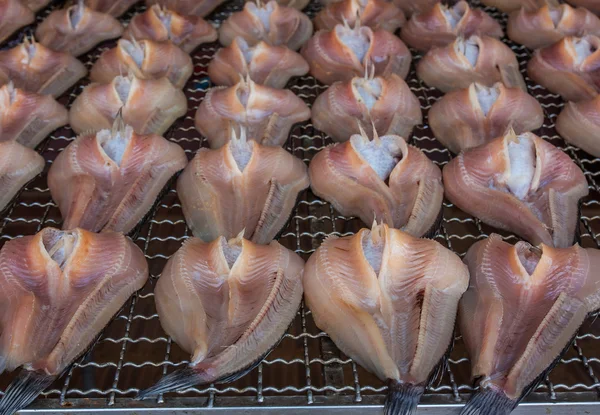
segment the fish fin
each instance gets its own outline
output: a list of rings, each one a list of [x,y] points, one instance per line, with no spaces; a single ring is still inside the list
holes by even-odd
[[[4,395],[0,401],[0,415],[12,415],[21,409],[25,408],[35,400],[46,388],[52,384],[56,377],[33,371],[22,369],[18,375],[8,387]]]
[[[514,87],[518,87],[526,93],[528,93],[526,84],[520,71],[518,65],[510,64],[506,65],[498,66],[502,81],[506,87],[510,88]]]
[[[388,393],[384,405],[384,415],[410,415],[416,413],[416,410],[421,397],[425,390],[424,385],[417,385],[406,383],[401,383],[391,379],[388,383]]]
[[[285,187],[278,183],[276,179],[272,178],[270,181],[270,186],[267,198],[256,227],[252,234],[248,239],[258,244],[265,244],[271,241],[267,236],[274,224],[279,220],[284,208],[285,196]],[[286,223],[282,223],[283,226]]]
[[[476,392],[468,401],[460,413],[460,415],[509,415],[517,405],[517,402],[510,399],[501,392],[491,389],[487,389]]]
[[[438,215],[435,220],[431,227],[427,230],[423,236],[423,238],[430,239],[435,239],[440,233],[442,227],[443,221],[443,205],[442,205],[439,210]]]
[[[267,124],[264,130],[263,135],[261,138],[261,144],[269,146],[281,146],[285,144],[285,142],[281,143],[274,141],[275,136],[281,128],[278,124],[279,119],[282,117],[276,112],[271,115]]]
[[[167,116],[166,112],[161,108],[157,107],[149,114],[144,124],[144,131],[147,133],[154,133],[158,130],[162,130],[164,125],[167,120]]]
[[[139,392],[135,399],[138,400],[143,400],[147,398],[156,396],[160,394],[192,387],[202,382],[202,377],[201,373],[188,366],[182,369],[177,370],[163,377],[153,386]]]

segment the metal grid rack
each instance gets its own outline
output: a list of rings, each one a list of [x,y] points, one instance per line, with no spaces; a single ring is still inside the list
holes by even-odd
[[[132,400],[137,391],[153,384],[164,374],[186,363],[187,356],[161,329],[153,300],[153,287],[167,260],[189,235],[173,184],[154,207],[147,218],[132,234],[132,238],[143,250],[150,265],[151,279],[143,289],[132,297],[102,334],[98,343],[24,413],[105,413],[190,413],[223,412],[232,414],[279,413],[293,406],[293,413],[380,413],[386,386],[337,350],[329,338],[315,326],[308,309],[303,305],[280,345],[252,372],[234,383],[191,389],[143,402]],[[600,324],[593,318],[584,324],[574,344],[557,367],[515,413],[530,414],[563,413],[598,413],[600,409]],[[46,174],[53,160],[74,138],[74,132],[67,127],[57,131],[38,148],[47,162],[45,171],[25,187],[0,217],[0,246],[10,239],[35,233],[47,226],[61,226],[60,214],[47,189]],[[600,161],[566,143],[555,133],[554,122],[563,105],[561,99],[525,77],[529,91],[543,105],[546,122],[537,133],[566,152],[584,172],[589,184],[590,194],[583,204],[580,224],[583,246],[600,248]],[[362,227],[360,220],[341,216],[326,202],[319,200],[308,190],[303,193],[279,241],[306,259],[327,235],[351,235]],[[457,413],[473,388],[469,376],[469,363],[459,334],[448,366],[439,384],[427,391],[418,413],[437,414]],[[209,85],[206,69],[219,44],[201,46],[193,55],[196,70],[185,88],[189,106],[188,114],[167,132],[166,137],[182,146],[190,158],[206,142],[194,128],[193,116]],[[472,243],[491,234],[492,229],[445,201],[443,226],[436,240],[463,256]],[[414,65],[406,81],[421,102],[425,124],[414,131],[411,141],[442,167],[452,156],[433,137],[427,124],[428,109],[442,95],[416,78]],[[286,146],[289,151],[306,162],[332,141],[308,122],[294,128]],[[309,104],[326,88],[307,76],[292,81],[288,87]],[[208,18],[216,24],[243,5],[239,0],[221,8]],[[516,53],[524,75],[530,51],[505,39]],[[107,42],[82,58],[88,67],[115,42]],[[60,99],[68,107],[89,80],[85,80]],[[0,375],[0,397],[12,379],[14,374]],[[490,8],[484,9],[505,26],[506,16]],[[124,22],[145,9],[139,5],[123,17]],[[16,43],[33,28],[29,27],[14,37],[9,45]],[[38,15],[37,23],[60,4],[54,4]],[[306,11],[312,17],[320,6],[312,3]],[[516,242],[515,236],[504,234],[507,241]],[[472,6],[480,6],[478,0],[472,0]],[[414,62],[421,57],[413,51]]]

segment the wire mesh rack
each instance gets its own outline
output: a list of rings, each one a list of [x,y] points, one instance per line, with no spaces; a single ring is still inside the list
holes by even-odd
[[[38,399],[25,413],[132,413],[190,413],[223,412],[231,414],[264,413],[380,413],[387,387],[339,351],[328,337],[316,327],[307,308],[302,305],[294,322],[277,348],[253,371],[236,382],[190,389],[141,403],[133,399],[138,391],[152,385],[163,375],[187,363],[188,356],[162,331],[154,303],[153,288],[167,260],[190,234],[184,220],[175,189],[171,183],[143,222],[130,235],[146,255],[152,275],[148,284],[131,298],[103,332],[98,342]],[[582,327],[573,345],[558,366],[514,414],[600,413],[600,324],[593,316]],[[54,159],[76,137],[71,128],[65,127],[55,132],[38,149],[47,162],[45,170],[21,191],[0,217],[0,244],[23,235],[31,235],[48,226],[61,226],[61,217],[47,187],[47,172]],[[600,161],[563,141],[555,131],[554,122],[563,105],[562,99],[529,80],[525,70],[531,51],[504,39],[516,53],[530,93],[541,103],[545,113],[545,122],[537,134],[562,149],[585,172],[591,194],[583,201],[581,223],[581,245],[600,249],[600,191],[598,184]],[[303,192],[279,241],[306,259],[328,235],[351,235],[364,226],[359,219],[344,217],[308,190]],[[469,376],[470,364],[458,334],[450,360],[441,380],[427,391],[421,402],[418,413],[437,414],[457,413],[474,388]],[[202,45],[192,54],[195,70],[185,89],[189,107],[187,115],[176,123],[164,136],[183,147],[190,159],[207,142],[194,128],[194,114],[209,85],[206,69],[219,44]],[[488,236],[494,230],[445,201],[442,229],[436,240],[462,256],[473,243]],[[426,86],[415,76],[414,64],[406,82],[421,102],[425,123],[414,131],[410,141],[442,167],[452,155],[435,140],[427,124],[427,112],[441,96],[440,92]],[[330,143],[330,139],[307,122],[294,127],[287,143],[290,152],[308,163],[315,154]],[[288,87],[310,105],[325,88],[310,76],[293,79]],[[243,6],[240,0],[221,7],[208,18],[216,25]],[[89,69],[102,52],[116,43],[107,42],[81,58]],[[88,82],[86,78],[59,100],[68,107]],[[35,28],[34,24],[13,37],[3,48],[15,44]],[[0,377],[0,397],[15,375],[5,374]],[[144,5],[138,5],[121,19],[125,24],[134,14],[144,11]],[[485,7],[487,12],[506,25],[506,15]],[[36,24],[60,4],[54,3],[38,15]],[[313,2],[305,11],[312,17],[320,7]],[[507,241],[516,242],[516,237],[503,233]],[[421,57],[413,50],[414,63]],[[470,4],[481,7],[476,0]]]

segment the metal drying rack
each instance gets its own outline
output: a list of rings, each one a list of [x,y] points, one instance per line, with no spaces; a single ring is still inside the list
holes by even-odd
[[[196,414],[217,412],[231,414],[273,414],[285,412],[297,414],[381,414],[387,386],[338,351],[329,338],[315,326],[308,309],[303,305],[280,345],[253,371],[236,382],[171,393],[153,400],[138,402],[133,399],[138,391],[155,383],[162,375],[186,364],[187,354],[168,338],[160,326],[154,303],[153,288],[167,260],[189,235],[172,181],[146,219],[132,234],[133,240],[143,249],[150,266],[151,280],[141,291],[132,297],[102,334],[98,343],[30,407],[20,413],[85,413]],[[584,324],[574,344],[557,367],[514,414],[581,414],[600,413],[600,323],[592,317]],[[36,233],[44,227],[61,225],[61,217],[47,187],[46,174],[53,160],[74,138],[74,132],[68,127],[57,131],[38,148],[47,162],[45,171],[25,187],[0,217],[0,245],[13,238]],[[589,184],[590,194],[583,204],[580,224],[582,246],[600,248],[600,161],[563,141],[555,134],[554,121],[563,106],[563,101],[526,77],[529,92],[539,100],[545,110],[545,122],[538,134],[566,152],[584,172]],[[326,203],[305,190],[302,195],[279,241],[307,259],[327,235],[351,235],[362,227],[360,220],[342,216]],[[426,392],[419,408],[419,414],[457,414],[473,389],[469,376],[470,364],[458,335],[449,364],[440,382]],[[206,142],[194,128],[194,114],[209,85],[206,69],[219,44],[202,45],[193,54],[195,72],[185,88],[189,106],[188,114],[169,130],[165,137],[182,146],[190,158]],[[436,240],[463,256],[470,245],[490,234],[492,229],[445,202],[443,226]],[[414,131],[411,143],[419,147],[440,166],[450,159],[450,153],[434,139],[427,124],[427,111],[442,94],[417,80],[413,67],[406,82],[420,100],[426,123]],[[308,122],[293,128],[286,148],[305,162],[332,141]],[[309,104],[326,88],[309,76],[293,79],[288,87]],[[243,5],[238,0],[219,8],[209,19],[217,24]],[[505,39],[516,53],[523,74],[530,55],[528,50]],[[89,69],[101,52],[115,45],[114,41],[105,43],[81,59]],[[68,106],[90,80],[85,79],[59,100]],[[33,30],[35,24],[19,33],[1,47],[12,46]],[[490,7],[484,9],[505,26],[507,16]],[[5,373],[0,379],[0,397],[14,376]],[[61,4],[54,3],[38,15],[36,24]],[[145,8],[139,5],[121,19],[125,22]],[[305,11],[312,17],[320,7],[313,1]],[[507,240],[515,242],[515,237],[505,233]],[[472,6],[480,6],[479,1],[473,0]],[[414,61],[420,58],[413,50]]]

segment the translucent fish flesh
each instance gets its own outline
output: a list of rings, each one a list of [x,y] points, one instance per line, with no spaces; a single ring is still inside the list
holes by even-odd
[[[499,23],[493,18],[480,9],[471,8],[467,2],[463,0],[449,6],[438,2],[433,8],[426,12],[413,15],[401,32],[401,38],[407,45],[421,51],[426,51],[433,47],[441,47],[453,42],[458,37],[468,38],[473,35],[485,35],[499,39],[503,36],[503,30]]]
[[[240,133],[240,128],[244,128],[249,138],[256,140],[264,145],[275,146],[282,146],[287,140],[292,126],[299,122],[308,120],[311,114],[310,110],[303,100],[289,90],[272,88],[258,84],[248,78],[240,80],[236,85],[229,87],[216,87],[209,90],[200,105],[195,116],[195,125],[202,135],[206,137],[211,148],[220,148],[230,140],[232,132]]]
[[[312,122],[315,128],[328,134],[334,141],[341,142],[346,141],[354,134],[360,134],[359,124],[368,131],[372,131],[371,124],[375,127],[376,132],[380,135],[393,134],[409,138],[414,127],[422,123],[422,115],[418,98],[414,95],[403,79],[393,73],[385,77],[365,75],[364,77],[354,77],[350,81],[334,83],[324,92],[318,96],[312,107]]]
[[[600,38],[592,35],[587,35],[582,37],[566,37],[560,41],[550,46],[536,50],[528,64],[527,69],[529,77],[552,92],[560,95],[567,101],[580,101],[594,98],[600,91],[600,73],[597,69],[600,62]]]
[[[526,86],[514,52],[500,40],[487,36],[472,36],[466,39],[458,38],[452,43],[446,46],[432,49],[421,59],[416,69],[418,77],[429,86],[434,87],[444,92],[448,92],[457,89],[467,88],[471,83],[478,83],[490,87],[498,82],[502,82],[508,87],[518,87],[526,92]]]
[[[596,157],[600,157],[600,94],[595,99],[578,102],[568,102],[563,109],[556,121],[556,129],[560,136],[570,143],[581,148],[588,153]]]
[[[231,45],[218,50],[208,66],[208,74],[212,82],[217,85],[232,86],[238,83],[240,79],[248,76],[256,83],[275,88],[284,88],[288,81],[293,77],[306,75],[309,70],[308,64],[300,54],[284,46],[272,46],[262,40],[252,47],[243,38],[238,36],[232,41]]]
[[[280,6],[276,1],[272,0],[267,3],[257,4],[253,2],[246,2],[243,10],[232,14],[221,26],[219,30],[219,41],[225,46],[229,46],[237,36],[243,37],[249,45],[256,45],[260,40],[275,46],[286,46],[292,50],[298,50],[312,35],[313,28],[312,23],[307,15],[291,7]]]
[[[554,4],[550,2],[539,9],[529,11],[525,9],[513,12],[508,19],[507,32],[510,39],[531,49],[536,49],[549,46],[559,41],[566,36],[582,36],[586,34],[600,35],[600,19],[586,8],[574,8],[566,4]]]
[[[157,4],[151,7],[145,12],[137,15],[132,18],[122,38],[139,40],[146,39],[150,39],[156,41],[165,41],[169,40],[186,52],[190,53],[201,44],[217,41],[218,36],[217,31],[211,24],[200,17],[191,15],[181,15]]]
[[[304,263],[300,257],[276,242],[263,246],[255,244],[240,237],[228,241],[222,236],[209,243],[193,238],[186,240],[181,248],[169,259],[156,286],[155,297],[158,313],[162,327],[182,349],[191,354],[190,363],[186,368],[177,370],[164,377],[155,385],[139,394],[140,399],[169,391],[183,389],[191,386],[230,382],[251,371],[270,351],[279,341],[295,317],[302,298],[302,275]]]
[[[139,0],[85,0],[85,4],[90,8],[97,11],[104,13],[109,14],[114,17],[118,17],[124,14],[128,10],[135,4],[139,2]]]
[[[407,415],[415,413],[418,402],[426,387],[435,380],[452,341],[458,302],[468,285],[469,276],[467,268],[457,255],[433,240],[419,239],[385,225],[375,225],[372,230],[363,229],[355,235],[341,238],[330,235],[309,259],[305,267],[304,276],[305,299],[317,326],[328,334],[342,352],[383,381],[387,381],[389,387],[384,412],[389,415]]]
[[[12,82],[0,87],[0,141],[16,141],[30,148],[34,148],[53,131],[69,123],[68,110],[49,95],[42,95],[15,88]]]
[[[316,30],[333,30],[337,24],[343,24],[346,22],[353,27],[359,18],[360,24],[376,30],[380,29],[389,31],[393,33],[406,23],[406,19],[402,10],[392,3],[384,0],[344,0],[330,4],[318,13],[314,20]]]
[[[19,0],[4,0],[0,2],[0,43],[1,43],[8,38],[15,32],[22,27],[33,23],[35,19],[34,13],[24,4]]]
[[[22,43],[10,49],[0,51],[0,82],[7,83],[11,80],[15,87],[29,91],[59,97],[87,74],[87,70],[81,62],[67,53],[54,51],[31,39],[26,37]],[[3,80],[2,73],[6,74]]]
[[[502,241],[500,235],[492,234],[489,238],[475,243],[464,258],[470,272],[470,284],[459,305],[459,321],[462,337],[471,359],[472,377],[478,378],[479,388],[465,406],[461,415],[508,415],[527,394],[535,389],[546,376],[571,342],[587,314],[600,308],[600,282],[596,271],[600,265],[600,251],[593,249],[584,249],[577,245],[567,248],[557,249],[544,245],[537,249],[525,242],[519,242],[514,246]]]
[[[118,233],[108,233],[96,234],[79,229],[64,231],[52,228],[46,228],[35,235],[22,237],[8,241],[0,252],[0,349],[0,373],[24,367],[0,401],[0,414],[12,414],[28,405],[85,351],[133,293],[144,285],[148,277],[148,266],[142,251],[129,239]]]
[[[158,42],[147,39],[141,41],[120,39],[116,47],[103,53],[91,69],[90,78],[93,82],[109,83],[117,76],[131,73],[139,79],[155,79],[166,77],[178,88],[182,88],[193,73],[193,63],[191,57],[180,48],[170,41]]]
[[[195,236],[207,242],[213,241],[220,236],[232,238],[243,232],[245,238],[259,244],[267,244],[272,241],[288,220],[294,207],[298,194],[310,185],[306,166],[301,160],[279,147],[264,146],[253,140],[246,140],[244,129],[239,139],[235,134],[226,145],[216,150],[201,148],[178,179],[177,191],[186,221]]]
[[[518,134],[538,129],[543,125],[544,114],[541,106],[535,98],[518,88],[507,88],[501,82],[489,87],[478,84],[472,84],[467,88],[449,92],[432,106],[428,114],[429,123],[435,138],[456,155],[461,151],[484,144],[504,134],[510,127]]]
[[[145,3],[147,7],[157,4],[161,5],[169,9],[182,15],[204,17],[210,14],[215,9],[227,0],[146,0]]]
[[[437,230],[441,215],[443,196],[442,176],[439,168],[418,149],[407,145],[402,137],[391,135],[369,139],[366,134],[352,136],[349,141],[327,147],[316,155],[311,161],[309,171],[312,191],[316,195],[328,201],[344,216],[357,216],[368,226],[376,221],[384,223],[418,237],[425,235],[432,236]]]
[[[55,51],[66,52],[74,56],[84,54],[103,41],[120,37],[123,33],[123,27],[120,22],[110,15],[93,10],[84,5],[83,0],[79,0],[77,3],[67,8],[55,10],[42,21],[37,28],[35,34],[40,43]]]
[[[4,209],[19,191],[24,186],[36,176],[42,172],[45,164],[44,158],[33,150],[22,145],[14,141],[2,141],[0,144],[0,211]],[[0,375],[2,372],[2,354],[0,345]],[[2,314],[1,312],[2,308],[0,305],[0,318]],[[2,332],[0,329],[0,339]],[[0,299],[2,294],[0,292]]]
[[[537,246],[541,243],[559,248],[572,246],[575,240],[579,219],[579,201],[588,194],[588,186],[584,175],[567,154],[532,133],[517,135],[510,130],[507,134],[481,146],[460,154],[444,167],[443,175],[446,197],[459,208],[494,227],[512,232]]]
[[[48,184],[53,198],[60,210],[63,218],[63,229],[83,228],[94,232],[111,230],[128,234],[150,209],[161,191],[170,178],[187,164],[187,158],[182,148],[157,135],[148,135],[144,136],[136,134],[130,126],[125,127],[121,125],[110,130],[102,130],[95,134],[80,136],[58,155],[48,174]],[[116,124],[122,121],[117,119]]]
[[[337,25],[332,31],[319,31],[307,42],[301,52],[309,64],[311,73],[320,82],[328,85],[338,81],[348,81],[357,76],[363,76],[366,72],[370,65],[374,65],[374,76],[384,76],[395,74],[404,79],[407,76],[412,58],[408,49],[401,40],[392,33],[385,30],[374,30],[358,23],[353,27],[346,25]]]
[[[71,107],[69,115],[69,122],[73,130],[78,134],[88,133],[111,128],[120,111],[125,123],[133,128],[135,132],[141,135],[155,134],[161,135],[180,117],[187,113],[187,101],[183,92],[172,84],[166,77],[155,79],[140,79],[132,75],[115,77],[109,84],[94,83],[87,86],[75,100]]]

